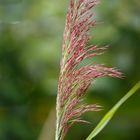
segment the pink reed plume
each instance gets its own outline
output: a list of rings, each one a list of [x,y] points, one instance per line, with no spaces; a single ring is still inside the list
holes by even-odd
[[[59,81],[58,85],[57,104],[57,109],[56,107],[57,112],[56,133],[56,140],[63,140],[69,128],[76,122],[87,122],[81,119],[81,115],[86,112],[93,111],[100,111],[102,107],[96,104],[90,105],[86,105],[82,102],[87,89],[96,78],[106,76],[121,78],[122,73],[113,68],[108,68],[101,64],[94,65],[90,64],[79,68],[79,63],[84,60],[88,58],[92,58],[99,55],[103,54],[107,47],[98,47],[94,45],[88,45],[91,38],[89,34],[90,28],[94,26],[96,22],[93,15],[92,8],[98,4],[99,0],[70,0],[70,2],[66,18],[62,50],[62,57],[61,64]]]

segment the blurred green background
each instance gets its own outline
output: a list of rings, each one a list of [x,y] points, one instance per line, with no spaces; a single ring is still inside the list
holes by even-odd
[[[57,89],[57,83],[59,72],[59,64],[61,53],[62,36],[64,27],[66,10],[68,5],[68,0],[0,0],[0,140],[53,140],[55,116],[54,112]],[[109,78],[101,78],[96,80],[89,90],[85,102],[90,103],[98,103],[104,106],[104,110],[98,113],[88,113],[82,117],[92,123],[90,125],[84,124],[77,124],[72,127],[67,135],[66,140],[84,140],[106,112],[137,82],[140,78],[140,0],[102,0],[101,4],[96,7],[96,18],[99,23],[96,27],[91,30],[94,37],[91,43],[98,44],[101,46],[110,44],[108,52],[101,56],[88,61],[95,61],[97,63],[103,63],[109,66],[114,66],[120,69],[126,77],[124,80]],[[140,140],[140,91],[136,94],[123,105],[109,124],[94,140]]]

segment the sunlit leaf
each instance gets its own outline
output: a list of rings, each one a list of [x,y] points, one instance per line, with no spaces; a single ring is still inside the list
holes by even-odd
[[[105,115],[102,119],[97,125],[86,139],[86,140],[90,140],[96,136],[97,134],[101,132],[101,131],[107,124],[111,119],[115,113],[123,103],[137,91],[140,87],[140,80],[129,92],[124,95],[126,96],[123,96],[111,110],[105,114]]]

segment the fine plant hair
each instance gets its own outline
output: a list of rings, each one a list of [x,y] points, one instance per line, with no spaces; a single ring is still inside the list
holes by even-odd
[[[107,47],[98,47],[95,45],[89,45],[89,42],[92,37],[90,35],[90,28],[95,26],[96,24],[95,16],[92,10],[92,8],[96,6],[99,2],[98,0],[70,0],[70,1],[66,18],[65,28],[63,38],[62,53],[62,57],[60,67],[60,73],[58,85],[57,103],[56,108],[57,113],[56,128],[56,136],[55,140],[63,140],[69,129],[75,122],[87,122],[81,119],[82,115],[87,112],[99,111],[103,108],[97,104],[87,105],[83,100],[87,90],[93,81],[99,77],[107,76],[121,78],[123,74],[116,69],[107,67],[102,64],[87,64],[80,67],[79,64],[84,60],[89,58],[93,58],[100,55],[104,53]]]

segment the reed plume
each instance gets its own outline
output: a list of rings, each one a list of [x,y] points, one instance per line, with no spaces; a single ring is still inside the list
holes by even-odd
[[[103,54],[107,47],[98,47],[95,45],[88,45],[91,38],[90,33],[90,28],[95,26],[96,23],[94,14],[92,8],[96,6],[99,2],[98,0],[70,0],[69,6],[66,18],[65,30],[64,31],[62,50],[62,56],[60,69],[60,73],[58,85],[57,103],[56,108],[57,113],[56,130],[56,136],[55,140],[63,140],[70,127],[76,122],[87,122],[83,120],[82,121],[81,117],[84,113],[92,111],[101,111],[101,106],[96,104],[90,105],[86,105],[83,101],[86,91],[94,80],[99,77],[107,76],[121,78],[121,72],[120,72],[114,68],[110,68],[106,67],[102,64],[95,64],[97,65],[90,64],[80,67],[79,64],[84,60],[88,58],[92,58],[99,55]]]

